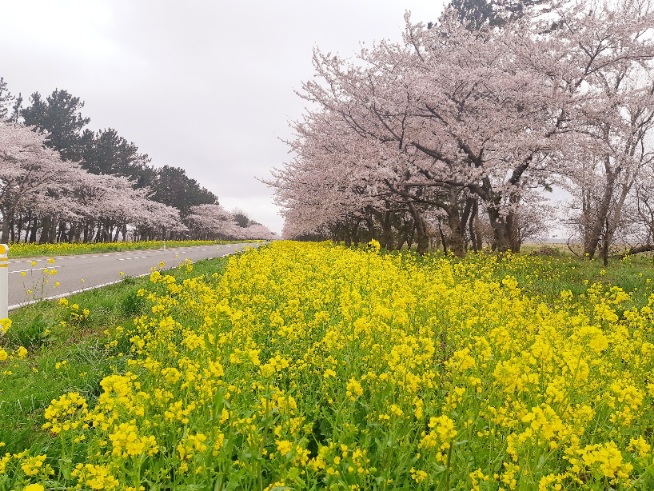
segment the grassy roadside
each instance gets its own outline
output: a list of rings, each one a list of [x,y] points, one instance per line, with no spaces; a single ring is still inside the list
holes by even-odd
[[[119,372],[124,368],[129,346],[107,346],[104,333],[109,328],[120,326],[130,329],[136,317],[144,313],[145,302],[137,293],[140,289],[147,288],[149,277],[135,278],[127,277],[118,284],[73,295],[64,301],[45,301],[18,309],[11,313],[12,326],[0,340],[0,347],[9,357],[0,363],[0,442],[6,442],[6,447],[0,451],[17,452],[31,448],[46,448],[57,443],[48,433],[41,430],[44,409],[52,399],[68,391],[76,391],[91,399],[100,393],[99,381],[107,375]],[[182,267],[167,271],[179,280],[223,271],[227,258],[196,262],[192,268]]]
[[[131,250],[159,249],[165,246],[170,248],[209,245],[214,245],[233,244],[245,242],[261,242],[254,240],[250,241],[154,241],[132,242],[96,243],[69,243],[47,244],[9,244],[9,258],[71,255],[97,253],[126,251]]]
[[[496,280],[501,281],[507,275],[514,277],[523,292],[533,297],[538,297],[549,305],[557,305],[561,300],[560,292],[567,289],[575,296],[584,295],[593,284],[600,284],[606,287],[617,286],[632,296],[630,300],[624,304],[624,308],[641,307],[647,303],[649,296],[654,293],[654,264],[650,255],[638,255],[628,256],[623,259],[613,259],[606,268],[599,259],[591,260],[565,253],[553,255],[541,255],[530,251],[525,253],[500,255],[484,252],[469,255],[463,259],[450,258],[465,265],[476,264],[478,270],[493,268]],[[427,264],[440,261],[443,254],[422,256],[418,261]]]
[[[549,269],[557,273],[555,282],[544,282],[540,289],[550,295],[557,294],[556,290],[569,290],[575,295],[583,295],[592,283],[600,283],[606,286],[617,286],[632,295],[632,302],[624,307],[641,307],[646,304],[654,289],[654,268],[651,257],[644,255],[629,256],[621,260],[617,259],[609,263],[608,267],[604,267],[600,259],[589,261],[582,258],[568,257],[552,259],[548,261]]]

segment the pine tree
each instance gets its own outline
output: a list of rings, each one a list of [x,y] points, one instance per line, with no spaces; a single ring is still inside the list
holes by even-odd
[[[7,88],[7,84],[3,77],[0,77],[0,121],[4,121],[9,119],[9,108],[14,98],[11,94]]]
[[[9,121],[15,123],[20,122],[23,99],[21,92],[15,99],[14,103],[12,107],[12,112],[10,118],[9,116]]]
[[[177,208],[183,217],[187,216],[193,206],[205,204],[218,204],[218,199],[214,194],[203,187],[194,179],[187,177],[185,169],[166,165],[157,170],[157,175],[151,186],[153,193],[150,199]]]
[[[84,118],[79,111],[84,105],[83,101],[64,90],[55,89],[51,95],[44,101],[37,91],[30,96],[31,105],[21,110],[20,113],[24,120],[25,125],[39,128],[48,132],[47,145],[60,152],[63,159],[70,160],[79,160],[81,152],[80,143],[82,129],[90,122],[90,118]]]
[[[479,29],[485,25],[493,27],[500,27],[511,21],[524,15],[526,9],[533,6],[545,4],[548,0],[452,0],[450,6],[455,9],[460,20],[466,24],[468,29],[475,30]]]
[[[133,142],[129,142],[118,134],[115,129],[110,128],[94,133],[88,129],[83,132],[80,139],[81,155],[81,164],[83,168],[94,174],[107,174],[118,175],[129,178],[137,188],[144,187],[150,184],[157,172],[147,164],[151,161],[147,155],[139,153],[138,148]]]
[[[234,220],[238,225],[238,226],[243,228],[247,228],[250,224],[251,223],[249,218],[243,211],[239,210],[233,210],[232,215]]]

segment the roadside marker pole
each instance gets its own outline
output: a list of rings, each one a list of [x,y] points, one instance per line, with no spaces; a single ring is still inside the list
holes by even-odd
[[[7,318],[8,316],[8,253],[9,247],[5,244],[0,244],[0,319]],[[2,332],[1,325],[0,327],[0,332]]]

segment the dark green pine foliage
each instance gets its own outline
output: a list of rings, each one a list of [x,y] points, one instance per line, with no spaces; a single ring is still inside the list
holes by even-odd
[[[239,226],[242,228],[247,228],[250,224],[250,220],[248,216],[243,212],[239,210],[235,210],[232,215],[234,220],[237,224]]]
[[[246,228],[253,225],[262,225],[255,221],[250,219],[243,211],[237,209],[232,212],[232,216],[237,225],[242,228]]]
[[[521,17],[528,8],[546,3],[550,0],[452,0],[449,6],[455,9],[460,20],[466,24],[469,29],[473,30],[477,30],[487,25],[493,27],[500,27],[511,21]]]
[[[22,109],[20,113],[24,120],[25,125],[36,127],[49,133],[47,145],[59,152],[64,160],[80,160],[81,154],[81,136],[82,130],[89,122],[91,118],[84,118],[79,111],[84,105],[83,101],[64,90],[56,89],[45,101],[37,91],[30,96],[31,105]]]
[[[218,200],[217,196],[200,185],[196,180],[191,178],[186,175],[186,171],[182,168],[169,166],[166,165],[156,170],[156,176],[150,187],[154,193],[149,198],[159,202],[177,208],[183,217],[187,216],[191,207],[203,204],[218,204]]]
[[[0,121],[5,121],[9,119],[9,108],[14,98],[9,91],[7,87],[7,84],[4,78],[0,77]]]
[[[138,147],[133,143],[120,136],[115,129],[109,128],[95,133],[86,129],[81,136],[81,167],[94,174],[110,174],[123,176],[132,180],[135,187],[144,187],[150,185],[156,176],[156,171],[148,165],[150,161],[148,155],[138,153]]]
[[[12,107],[12,111],[11,115],[8,120],[14,123],[18,123],[20,121],[23,98],[21,92],[15,98],[14,103]]]

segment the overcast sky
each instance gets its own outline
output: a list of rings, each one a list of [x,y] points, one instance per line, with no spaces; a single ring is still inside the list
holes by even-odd
[[[21,93],[26,100],[36,90],[46,97],[55,89],[64,89],[86,102],[82,114],[91,118],[89,129],[113,128],[151,157],[153,166],[173,165],[185,168],[188,175],[216,194],[227,209],[239,208],[277,233],[284,223],[272,201],[272,191],[255,178],[269,178],[271,169],[288,160],[287,147],[278,139],[290,137],[288,121],[301,117],[304,102],[293,93],[313,74],[311,59],[313,46],[345,56],[354,54],[362,42],[368,44],[381,39],[400,39],[406,10],[411,10],[413,21],[436,21],[446,0],[248,0],[234,1],[186,0],[16,0],[2,3],[3,26],[0,30],[0,73],[13,94]]]

